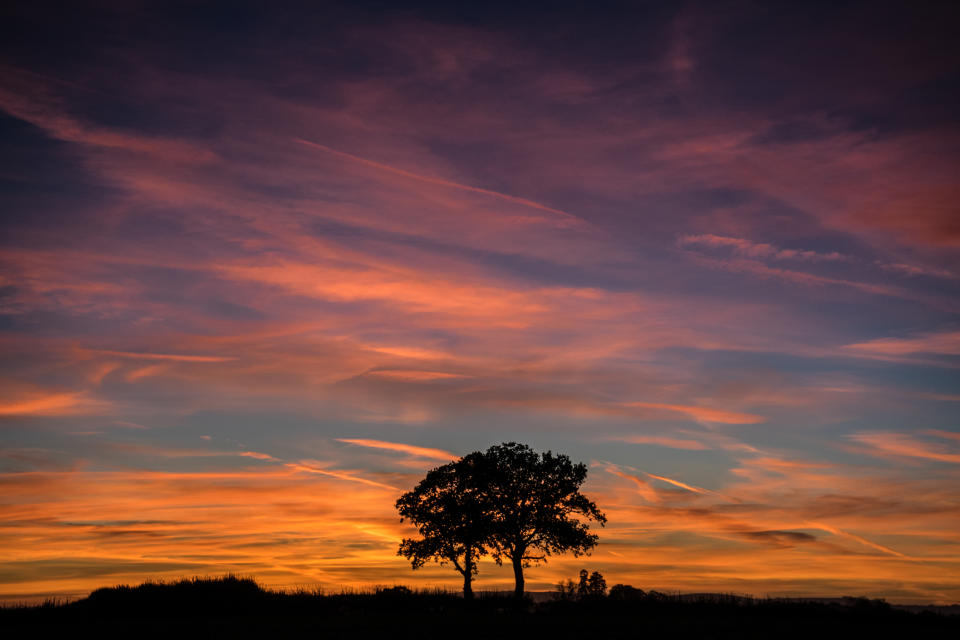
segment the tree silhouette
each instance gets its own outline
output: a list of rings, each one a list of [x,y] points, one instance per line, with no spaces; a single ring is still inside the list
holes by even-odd
[[[415,570],[431,559],[442,564],[451,563],[464,578],[464,597],[472,597],[472,581],[477,572],[477,559],[490,552],[499,565],[506,559],[512,563],[515,580],[515,595],[522,596],[524,592],[523,569],[556,553],[571,552],[576,556],[587,553],[597,544],[598,538],[578,516],[604,524],[607,517],[578,490],[586,478],[587,468],[583,463],[573,464],[568,456],[548,452],[539,455],[526,445],[511,442],[494,446],[483,452],[474,452],[458,460],[431,470],[413,490],[402,495],[395,504],[402,518],[417,525],[421,538],[403,539],[397,552],[410,560]]]
[[[518,597],[524,594],[524,568],[540,562],[555,553],[571,552],[576,556],[589,552],[598,543],[598,536],[589,532],[588,524],[574,516],[579,515],[604,525],[607,517],[579,489],[588,474],[586,465],[572,462],[568,456],[549,452],[538,454],[527,445],[511,442],[491,447],[486,452],[470,454],[464,460],[475,458],[473,481],[481,498],[488,506],[481,509],[492,518],[489,541],[494,559],[500,564],[507,558],[512,564],[515,580],[515,593]]]
[[[607,588],[605,579],[600,572],[596,571],[589,575],[587,569],[582,569],[579,573],[579,583],[577,589],[578,598],[582,600],[603,598],[606,594]]]
[[[418,528],[421,539],[402,539],[398,553],[411,561],[413,569],[420,568],[431,559],[442,564],[451,563],[463,577],[464,598],[473,598],[472,581],[477,572],[477,559],[487,553],[486,545],[490,535],[493,520],[488,513],[487,504],[479,494],[476,481],[475,459],[467,457],[431,470],[413,490],[402,495],[395,503],[402,520],[407,519]]]

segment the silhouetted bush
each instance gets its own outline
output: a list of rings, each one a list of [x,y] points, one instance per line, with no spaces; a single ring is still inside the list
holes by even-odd
[[[641,589],[636,588],[630,585],[616,584],[610,588],[608,597],[612,600],[617,601],[635,601],[646,597],[646,593]]]

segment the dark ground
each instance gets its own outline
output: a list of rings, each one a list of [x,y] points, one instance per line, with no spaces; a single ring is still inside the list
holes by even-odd
[[[797,602],[712,596],[682,598],[622,589],[613,597],[533,603],[504,596],[482,596],[470,603],[453,594],[409,591],[401,587],[364,594],[277,593],[261,589],[254,581],[230,577],[101,589],[74,603],[0,608],[0,637],[15,638],[67,637],[206,638],[488,638],[496,640],[515,638],[698,638],[804,638],[808,640],[878,638],[960,638],[960,617],[902,611],[877,600],[849,599],[826,602]]]

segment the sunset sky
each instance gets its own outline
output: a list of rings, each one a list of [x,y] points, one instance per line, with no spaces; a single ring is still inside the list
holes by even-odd
[[[455,570],[434,565],[413,572],[396,547],[413,530],[400,522],[393,503],[433,466],[507,440],[564,453],[590,466],[584,490],[609,516],[593,556],[556,558],[527,572],[527,589],[546,590],[584,568],[644,589],[810,596],[866,595],[896,602],[960,602],[960,49],[950,3],[635,2],[608,9],[601,3],[404,3],[82,2],[69,9],[34,1],[5,3],[0,23],[0,601],[81,596],[100,586],[234,571],[275,587],[460,586]],[[475,589],[511,589],[513,572],[484,560]]]

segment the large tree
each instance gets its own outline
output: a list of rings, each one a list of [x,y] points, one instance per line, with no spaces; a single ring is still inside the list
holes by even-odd
[[[494,559],[501,565],[505,558],[511,562],[515,578],[515,594],[522,597],[524,591],[523,568],[542,561],[554,553],[570,552],[577,556],[589,552],[598,543],[598,536],[589,532],[588,520],[593,520],[604,526],[607,517],[579,490],[587,475],[587,465],[572,462],[568,456],[549,452],[538,454],[526,445],[511,442],[491,447],[485,452],[471,454],[462,460],[473,459],[473,483],[480,498],[489,507],[480,509],[491,517],[489,541]]]
[[[402,495],[395,504],[402,518],[408,520],[417,527],[421,537],[417,539],[408,538],[401,541],[398,553],[410,560],[414,569],[420,568],[430,559],[442,564],[451,563],[463,577],[464,598],[473,598],[472,581],[477,572],[477,559],[487,553],[487,544],[492,531],[493,519],[489,512],[489,504],[481,497],[477,481],[476,458],[469,456],[428,471],[426,476],[413,490]]]

